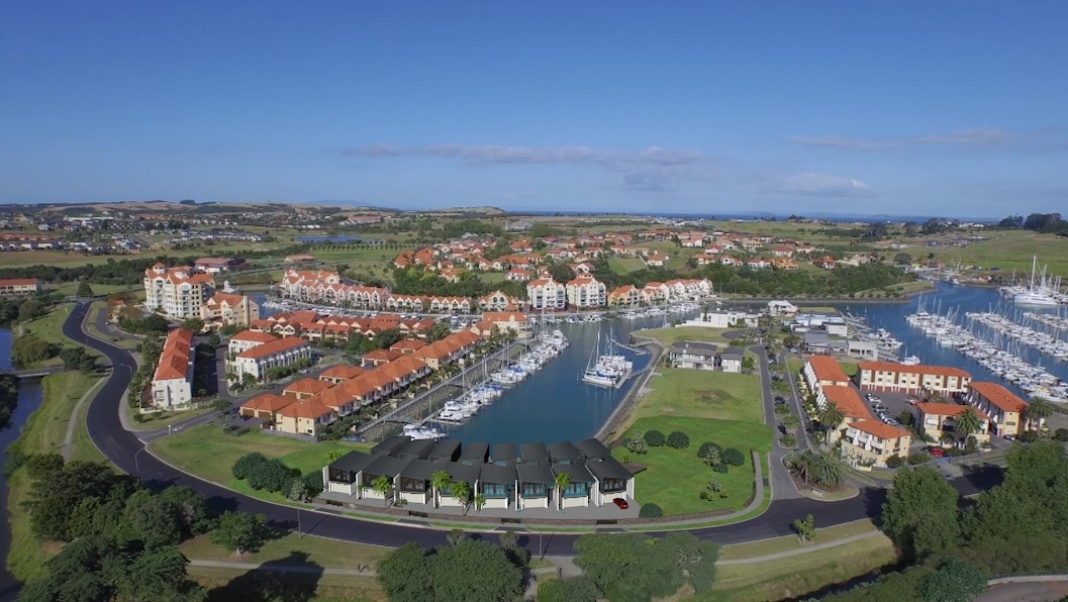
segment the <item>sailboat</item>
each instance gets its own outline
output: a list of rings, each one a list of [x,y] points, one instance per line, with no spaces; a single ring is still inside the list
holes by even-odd
[[[613,339],[610,335],[602,354],[600,330],[599,330],[597,343],[593,349],[586,368],[581,378],[582,382],[603,387],[618,388],[631,376],[634,364],[623,355],[615,352]]]
[[[1024,290],[1013,295],[1013,303],[1020,305],[1043,307],[1056,307],[1059,303],[1049,292],[1045,282],[1044,272],[1040,283],[1036,285],[1037,256],[1033,256],[1033,260],[1030,285]]]

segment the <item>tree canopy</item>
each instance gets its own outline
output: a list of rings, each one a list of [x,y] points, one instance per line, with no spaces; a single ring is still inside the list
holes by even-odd
[[[919,559],[948,550],[958,543],[960,536],[957,507],[959,495],[935,470],[925,467],[911,469],[903,469],[897,474],[882,511],[882,529],[908,558]]]
[[[718,546],[712,542],[698,540],[690,533],[679,532],[668,534],[658,539],[639,534],[603,535],[599,534],[582,536],[575,543],[576,556],[575,563],[583,569],[584,573],[608,599],[621,602],[646,602],[654,598],[670,596],[687,582],[699,593],[710,591],[715,573],[715,562],[718,557]]]

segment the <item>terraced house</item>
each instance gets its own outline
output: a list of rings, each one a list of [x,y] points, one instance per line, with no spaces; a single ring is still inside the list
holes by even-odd
[[[237,354],[230,364],[230,370],[236,379],[241,380],[245,374],[250,375],[258,381],[265,379],[269,369],[277,367],[289,367],[301,360],[311,360],[311,348],[308,342],[298,337],[285,337],[260,344]]]
[[[970,374],[958,368],[920,365],[908,365],[886,362],[859,362],[855,382],[862,390],[919,393],[926,391],[950,397],[965,393],[971,380]]]
[[[991,382],[971,382],[963,401],[990,417],[990,433],[997,436],[1018,436],[1028,430],[1040,430],[1044,424],[1044,420],[1033,422],[1028,420],[1025,416],[1027,403],[1002,385]]]

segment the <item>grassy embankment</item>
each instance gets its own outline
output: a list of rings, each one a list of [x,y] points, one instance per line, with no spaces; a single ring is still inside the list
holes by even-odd
[[[800,597],[833,584],[842,582],[897,562],[897,554],[890,540],[883,534],[874,535],[822,549],[816,548],[792,555],[740,564],[720,564],[718,568],[713,594],[699,599],[713,601],[735,601],[752,602]],[[721,560],[756,559],[773,554],[808,548],[843,540],[848,537],[876,532],[871,521],[863,520],[818,530],[814,542],[801,544],[797,537],[789,536],[722,547]]]
[[[639,503],[658,503],[667,515],[702,512],[728,508],[741,509],[752,492],[754,473],[750,451],[766,452],[771,449],[773,430],[764,424],[759,376],[660,367],[648,386],[652,389],[639,401],[623,425],[624,437],[650,430],[659,430],[666,435],[678,429],[690,437],[691,447],[681,450],[668,447],[650,448],[644,456],[633,455],[622,446],[613,451],[617,459],[645,464],[648,468],[636,476],[635,487]],[[714,442],[725,448],[735,447],[744,453],[745,465],[731,468],[727,474],[714,473],[696,453],[703,442]],[[699,327],[641,331],[667,344],[680,340],[724,342],[722,330]],[[705,484],[714,478],[719,480],[728,497],[709,501],[700,499],[699,495]]]
[[[34,320],[20,324],[15,327],[15,334],[32,334],[44,341],[52,344],[58,348],[76,346],[84,346],[63,336],[61,327],[74,307],[74,303],[63,303],[54,307],[46,314]],[[57,356],[36,363],[35,367],[57,366],[63,363]],[[88,347],[84,347],[89,354],[99,358],[102,354]]]
[[[367,451],[370,445],[329,441],[316,443],[285,437],[268,435],[255,430],[240,436],[225,434],[218,425],[207,424],[192,427],[152,442],[149,446],[150,452],[182,470],[254,497],[275,502],[286,502],[281,494],[252,490],[245,481],[238,481],[232,477],[231,468],[237,459],[249,453],[259,452],[270,458],[279,458],[283,463],[304,473],[320,469],[331,461],[330,457],[333,452],[346,453],[351,450]]]
[[[11,448],[27,454],[61,453],[68,426],[78,400],[98,382],[99,378],[75,372],[67,372],[45,377],[42,382],[42,404],[29,418]],[[40,576],[44,573],[44,563],[59,550],[59,544],[41,541],[31,530],[27,511],[21,506],[29,494],[30,480],[25,468],[20,468],[8,480],[9,493],[7,504],[12,534],[12,543],[7,562],[8,568],[15,577],[24,582]],[[85,405],[78,414],[72,418],[78,422],[73,434],[70,460],[105,461],[90,439],[84,421]]]
[[[996,267],[1007,277],[1015,270],[1018,279],[1030,277],[1032,257],[1037,255],[1039,267],[1048,266],[1047,273],[1068,277],[1068,238],[1050,234],[1038,234],[1025,230],[979,232],[986,240],[976,242],[963,247],[952,246],[931,248],[926,246],[925,239],[912,239],[903,251],[910,254],[917,261],[925,261],[929,253],[933,253],[936,261],[949,266],[955,266],[959,261],[964,267],[977,266],[987,272]]]

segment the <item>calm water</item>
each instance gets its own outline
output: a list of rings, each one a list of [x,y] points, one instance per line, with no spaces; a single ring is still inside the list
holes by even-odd
[[[17,438],[19,431],[29,416],[41,403],[42,393],[39,381],[25,381],[20,385],[18,405],[8,426],[0,431],[0,466],[6,459],[8,446]],[[7,502],[7,481],[0,474],[0,500],[3,504],[3,511],[5,519],[0,527],[0,557],[6,558],[9,550],[11,534],[6,512]],[[19,584],[7,571],[5,566],[0,566],[0,601],[13,600],[17,594]],[[0,371],[11,370],[11,350],[12,334],[10,330],[0,328]]]
[[[1028,398],[1024,393],[1012,384],[1002,380],[976,362],[964,356],[953,348],[945,348],[938,345],[934,338],[927,338],[920,329],[908,326],[905,319],[908,314],[916,312],[921,304],[927,312],[945,314],[952,309],[962,316],[967,311],[988,311],[1007,306],[995,289],[964,287],[938,283],[937,288],[934,292],[913,299],[907,304],[868,305],[860,304],[851,305],[845,304],[838,307],[860,317],[865,317],[873,328],[884,328],[904,343],[901,356],[915,354],[926,364],[958,367],[971,373],[976,380],[987,380],[1000,383],[1024,398]],[[1034,365],[1040,365],[1063,380],[1068,380],[1068,365],[1027,347],[1013,351]],[[1016,310],[1009,304],[1010,311]]]

